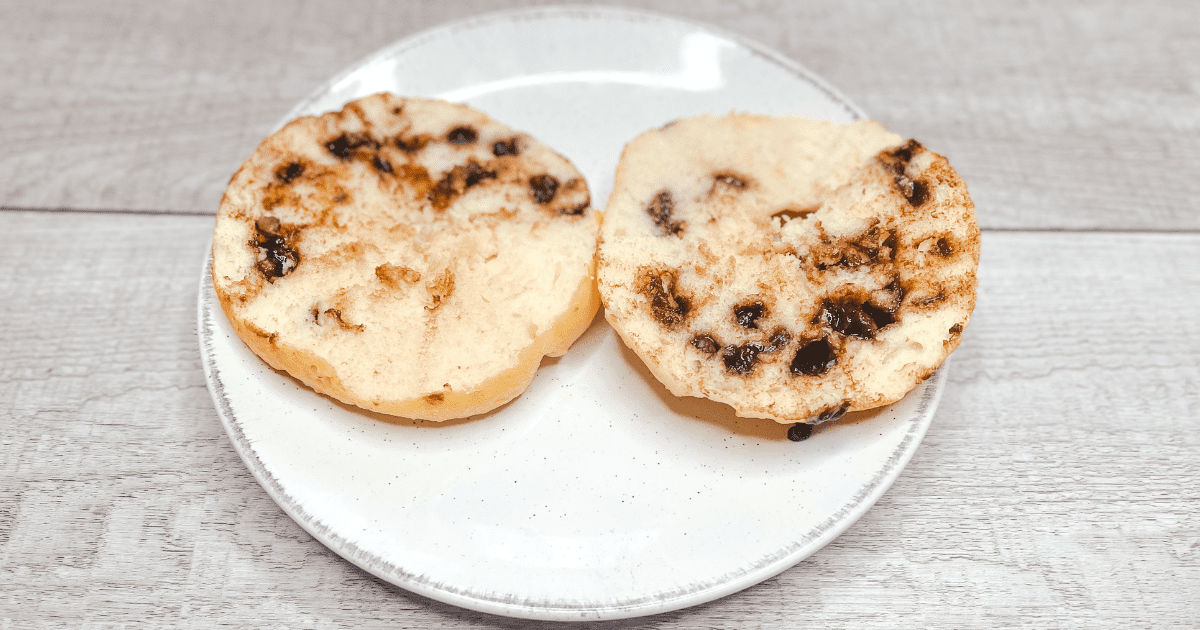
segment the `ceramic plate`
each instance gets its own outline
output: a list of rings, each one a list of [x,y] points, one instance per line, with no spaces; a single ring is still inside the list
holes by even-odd
[[[199,329],[207,380],[222,422],[249,470],[292,519],[345,559],[394,584],[443,602],[499,615],[562,620],[620,618],[658,613],[701,603],[747,588],[799,562],[840,534],[875,502],[910,460],[931,420],[944,379],[945,367],[896,405],[819,427],[807,442],[790,442],[783,424],[737,418],[722,404],[670,396],[599,317],[564,358],[545,360],[529,391],[507,406],[483,416],[441,424],[393,419],[339,404],[270,369],[239,341],[216,301],[206,266],[200,288]],[[692,23],[650,14],[609,9],[546,8],[486,15],[409,37],[359,63],[301,103],[284,119],[331,110],[356,97],[384,90],[467,102],[514,127],[531,133],[573,160],[588,179],[597,208],[604,206],[622,145],[642,131],[690,114],[736,110],[851,121],[864,114],[811,72],[753,43]]]

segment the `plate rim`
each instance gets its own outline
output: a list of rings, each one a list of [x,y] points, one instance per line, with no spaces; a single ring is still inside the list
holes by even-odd
[[[638,617],[673,611],[715,600],[751,587],[790,568],[815,553],[856,523],[893,484],[916,452],[933,419],[945,385],[945,377],[950,357],[929,377],[903,437],[879,471],[806,539],[802,537],[712,582],[694,582],[688,586],[609,604],[572,604],[565,602],[533,601],[512,595],[494,598],[417,575],[360,548],[302,507],[259,458],[234,414],[212,346],[217,317],[227,317],[216,298],[211,280],[212,244],[210,239],[201,273],[197,304],[198,341],[206,383],[222,424],[235,450],[260,486],[289,517],[322,544],[362,570],[412,593],[455,606],[501,616],[554,621],[591,621]],[[728,40],[809,83],[845,110],[853,120],[867,119],[867,114],[830,84],[803,65],[758,42],[705,23],[651,11],[593,5],[551,5],[489,12],[437,25],[406,36],[354,62],[321,85],[293,107],[275,128],[282,127],[359,69],[380,60],[458,32],[514,20],[534,21],[549,18],[610,19],[648,23],[665,23],[697,29]]]

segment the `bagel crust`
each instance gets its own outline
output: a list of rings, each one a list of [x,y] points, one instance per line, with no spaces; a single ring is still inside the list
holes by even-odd
[[[543,356],[561,356],[589,325],[600,304],[595,285],[595,254],[601,213],[592,208],[586,180],[567,160],[532,137],[516,131],[467,106],[444,101],[377,94],[347,104],[341,111],[299,118],[264,140],[233,176],[221,202],[214,229],[212,278],[218,300],[240,338],[271,367],[283,370],[320,393],[374,412],[438,421],[485,413],[515,398],[529,386]]]
[[[816,423],[895,402],[930,375],[959,344],[975,304],[980,237],[967,188],[945,158],[870,121],[842,124],[791,117],[732,114],[686,118],[640,135],[624,148],[602,227],[598,278],[607,320],[673,395],[709,398],[730,405],[740,417],[771,418],[781,423]]]

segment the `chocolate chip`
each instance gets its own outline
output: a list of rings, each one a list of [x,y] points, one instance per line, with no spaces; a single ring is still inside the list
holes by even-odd
[[[685,320],[690,311],[690,301],[688,296],[680,294],[677,290],[675,274],[669,271],[644,271],[642,277],[639,288],[640,293],[649,301],[652,315],[663,325],[669,328],[681,323]]]
[[[865,339],[871,339],[875,337],[877,327],[869,316],[863,312],[862,307],[848,300],[837,302],[824,300],[822,316],[829,327],[842,334]]]
[[[492,148],[493,154],[497,157],[512,155],[513,156],[518,155],[518,149],[516,139],[514,138],[508,141],[498,141],[494,143]]]
[[[765,351],[764,347],[756,343],[748,343],[743,345],[726,347],[722,357],[727,371],[741,375],[750,374],[759,361],[759,354]]]
[[[750,304],[739,306],[734,309],[734,315],[737,322],[742,328],[749,329],[758,329],[757,320],[765,314],[766,308],[762,302],[758,301]]]
[[[701,334],[693,337],[689,344],[702,352],[709,355],[715,354],[719,350],[720,345],[715,338],[708,334]]]
[[[945,258],[949,257],[953,254],[953,250],[946,238],[942,237],[936,241],[936,248],[939,255]]]
[[[849,403],[845,402],[840,407],[834,408],[830,408],[822,412],[818,417],[818,423],[836,420],[840,418],[845,414],[849,407]]]
[[[811,436],[813,429],[812,425],[804,423],[797,423],[787,430],[787,436],[789,440],[796,442],[807,440]]]
[[[798,375],[818,376],[823,374],[837,362],[836,355],[833,348],[826,338],[810,342],[802,346],[797,352],[790,365],[791,374]]]
[[[344,133],[335,139],[326,143],[325,146],[329,152],[340,159],[346,160],[352,155],[354,150],[363,146],[375,145],[374,141],[364,135]]]
[[[529,180],[529,184],[533,198],[538,204],[545,205],[551,202],[556,195],[559,187],[559,182],[553,175],[546,174],[532,176]]]
[[[372,164],[375,169],[383,173],[391,174],[393,170],[391,163],[387,160],[379,156],[374,156],[372,159]]]
[[[264,258],[257,263],[256,267],[268,281],[273,283],[275,279],[285,276],[294,270],[300,261],[299,253],[289,244],[289,238],[294,230],[285,230],[277,217],[262,217],[255,222],[256,232],[253,244],[259,248]]]
[[[683,222],[672,221],[673,205],[673,198],[669,191],[664,190],[658,193],[647,207],[646,211],[657,227],[661,236],[678,235],[683,231]]]
[[[572,207],[563,207],[558,210],[558,215],[568,216],[583,215],[590,206],[590,199]]]
[[[284,166],[280,167],[275,173],[277,179],[283,183],[288,184],[298,177],[302,175],[305,169],[304,164],[297,162],[292,162]]]
[[[484,179],[495,179],[497,175],[496,171],[489,171],[485,169],[476,162],[469,162],[464,168],[464,178],[465,186],[469,188],[474,186]]]
[[[864,302],[861,307],[863,313],[869,317],[875,325],[876,329],[881,329],[895,322],[896,318],[893,313],[875,306],[868,302]]]
[[[922,205],[928,200],[930,195],[927,184],[922,180],[913,180],[909,192],[904,196],[914,208]]]
[[[955,335],[959,334],[963,331],[963,327],[961,323],[957,323],[949,329],[950,333]]]
[[[472,127],[461,126],[450,130],[447,135],[447,140],[453,144],[468,144],[473,143],[477,140],[478,134]]]

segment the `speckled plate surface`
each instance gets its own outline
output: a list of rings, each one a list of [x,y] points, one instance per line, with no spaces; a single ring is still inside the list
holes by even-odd
[[[487,415],[441,424],[393,419],[344,406],[267,367],[235,336],[213,293],[206,262],[199,293],[199,331],[205,371],[221,420],[249,470],[285,511],[317,539],[351,562],[390,582],[434,599],[480,611],[517,617],[564,620],[608,619],[653,614],[702,603],[747,588],[796,564],[844,531],[884,493],[913,455],[931,421],[944,380],[945,366],[898,404],[822,426],[806,442],[789,442],[783,424],[735,418],[728,407],[702,400],[674,398],[660,386],[599,316],[586,334],[561,359],[545,360],[530,389],[515,401]],[[330,110],[360,96],[383,90],[463,101],[535,136],[570,158],[588,178],[596,207],[604,207],[621,147],[641,131],[693,113],[739,111],[798,114],[847,122],[864,114],[811,72],[759,46],[696,24],[646,13],[596,8],[544,8],[486,15],[414,35],[375,54],[328,83],[284,118]]]

